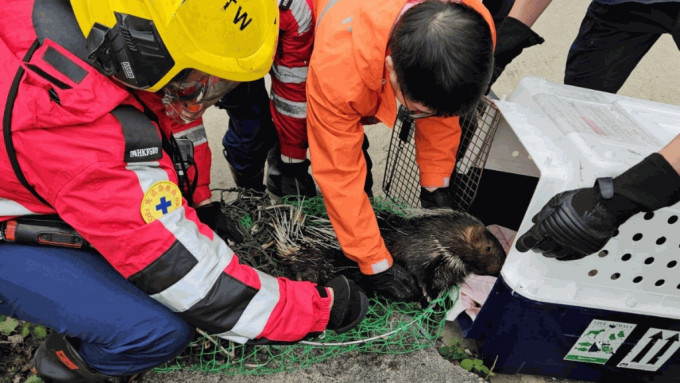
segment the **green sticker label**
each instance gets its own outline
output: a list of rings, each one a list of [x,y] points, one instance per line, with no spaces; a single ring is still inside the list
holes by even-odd
[[[636,326],[635,324],[594,319],[585,330],[571,349],[564,359],[571,361],[600,364],[605,364],[611,357],[630,334]]]

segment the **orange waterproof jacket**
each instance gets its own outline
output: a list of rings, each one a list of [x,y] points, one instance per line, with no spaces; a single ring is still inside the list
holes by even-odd
[[[331,222],[346,256],[357,262],[363,274],[376,274],[392,266],[392,259],[380,235],[376,219],[368,198],[363,189],[367,168],[361,149],[364,136],[362,117],[374,116],[388,126],[393,126],[396,118],[397,106],[394,91],[387,77],[385,62],[390,31],[407,0],[315,0],[314,11],[317,22],[315,46],[310,63],[307,83],[309,147],[313,174],[322,192]],[[455,157],[461,134],[458,117],[445,118],[429,118],[417,120],[416,138],[416,158],[420,171],[420,183],[424,186],[447,186],[455,164]],[[480,1],[474,8],[481,12],[493,28],[493,22]]]

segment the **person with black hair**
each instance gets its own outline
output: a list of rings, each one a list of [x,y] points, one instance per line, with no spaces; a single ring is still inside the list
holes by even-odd
[[[401,300],[417,296],[416,286],[405,271],[394,264],[381,236],[365,187],[369,164],[361,151],[364,144],[364,126],[380,121],[393,127],[397,113],[397,101],[416,121],[416,157],[420,170],[420,180],[425,200],[436,200],[437,191],[446,187],[455,164],[455,157],[461,134],[458,116],[474,108],[486,90],[492,72],[495,31],[492,17],[480,0],[443,2],[438,0],[385,2],[376,0],[322,0],[315,3],[316,35],[307,81],[308,133],[313,175],[320,188],[333,226],[345,255],[359,264],[364,285]]]

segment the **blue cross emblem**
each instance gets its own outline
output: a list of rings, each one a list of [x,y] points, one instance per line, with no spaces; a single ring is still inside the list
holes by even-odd
[[[173,204],[169,201],[167,201],[165,197],[161,197],[160,202],[160,203],[155,206],[156,210],[158,211],[162,211],[163,215],[164,215],[168,213],[168,208]]]

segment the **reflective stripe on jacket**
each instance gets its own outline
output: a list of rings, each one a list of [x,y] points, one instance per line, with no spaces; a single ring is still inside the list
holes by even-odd
[[[279,138],[281,154],[298,159],[306,159],[308,146],[306,115],[307,108],[305,84],[307,79],[308,67],[314,41],[314,21],[312,11],[312,0],[290,0],[287,9],[280,10],[280,27],[279,44],[270,73],[272,82],[271,95],[271,113]]]
[[[67,2],[59,0],[10,0],[3,3],[0,27],[0,107],[5,117],[0,149],[0,220],[23,214],[57,214],[81,234],[125,278],[196,326],[225,338],[241,342],[256,338],[284,341],[298,340],[310,332],[322,331],[328,322],[330,298],[321,298],[314,284],[271,277],[239,263],[236,254],[204,224],[200,223],[194,210],[181,198],[173,210],[168,209],[164,198],[157,205],[149,201],[159,191],[175,197],[177,180],[173,165],[168,157],[160,148],[161,137],[159,129],[143,112],[142,106],[130,92],[92,68],[84,60],[84,40]],[[36,195],[25,188],[16,176],[10,158],[15,158],[19,169]],[[144,218],[143,211],[154,211],[160,215],[156,220]]]

